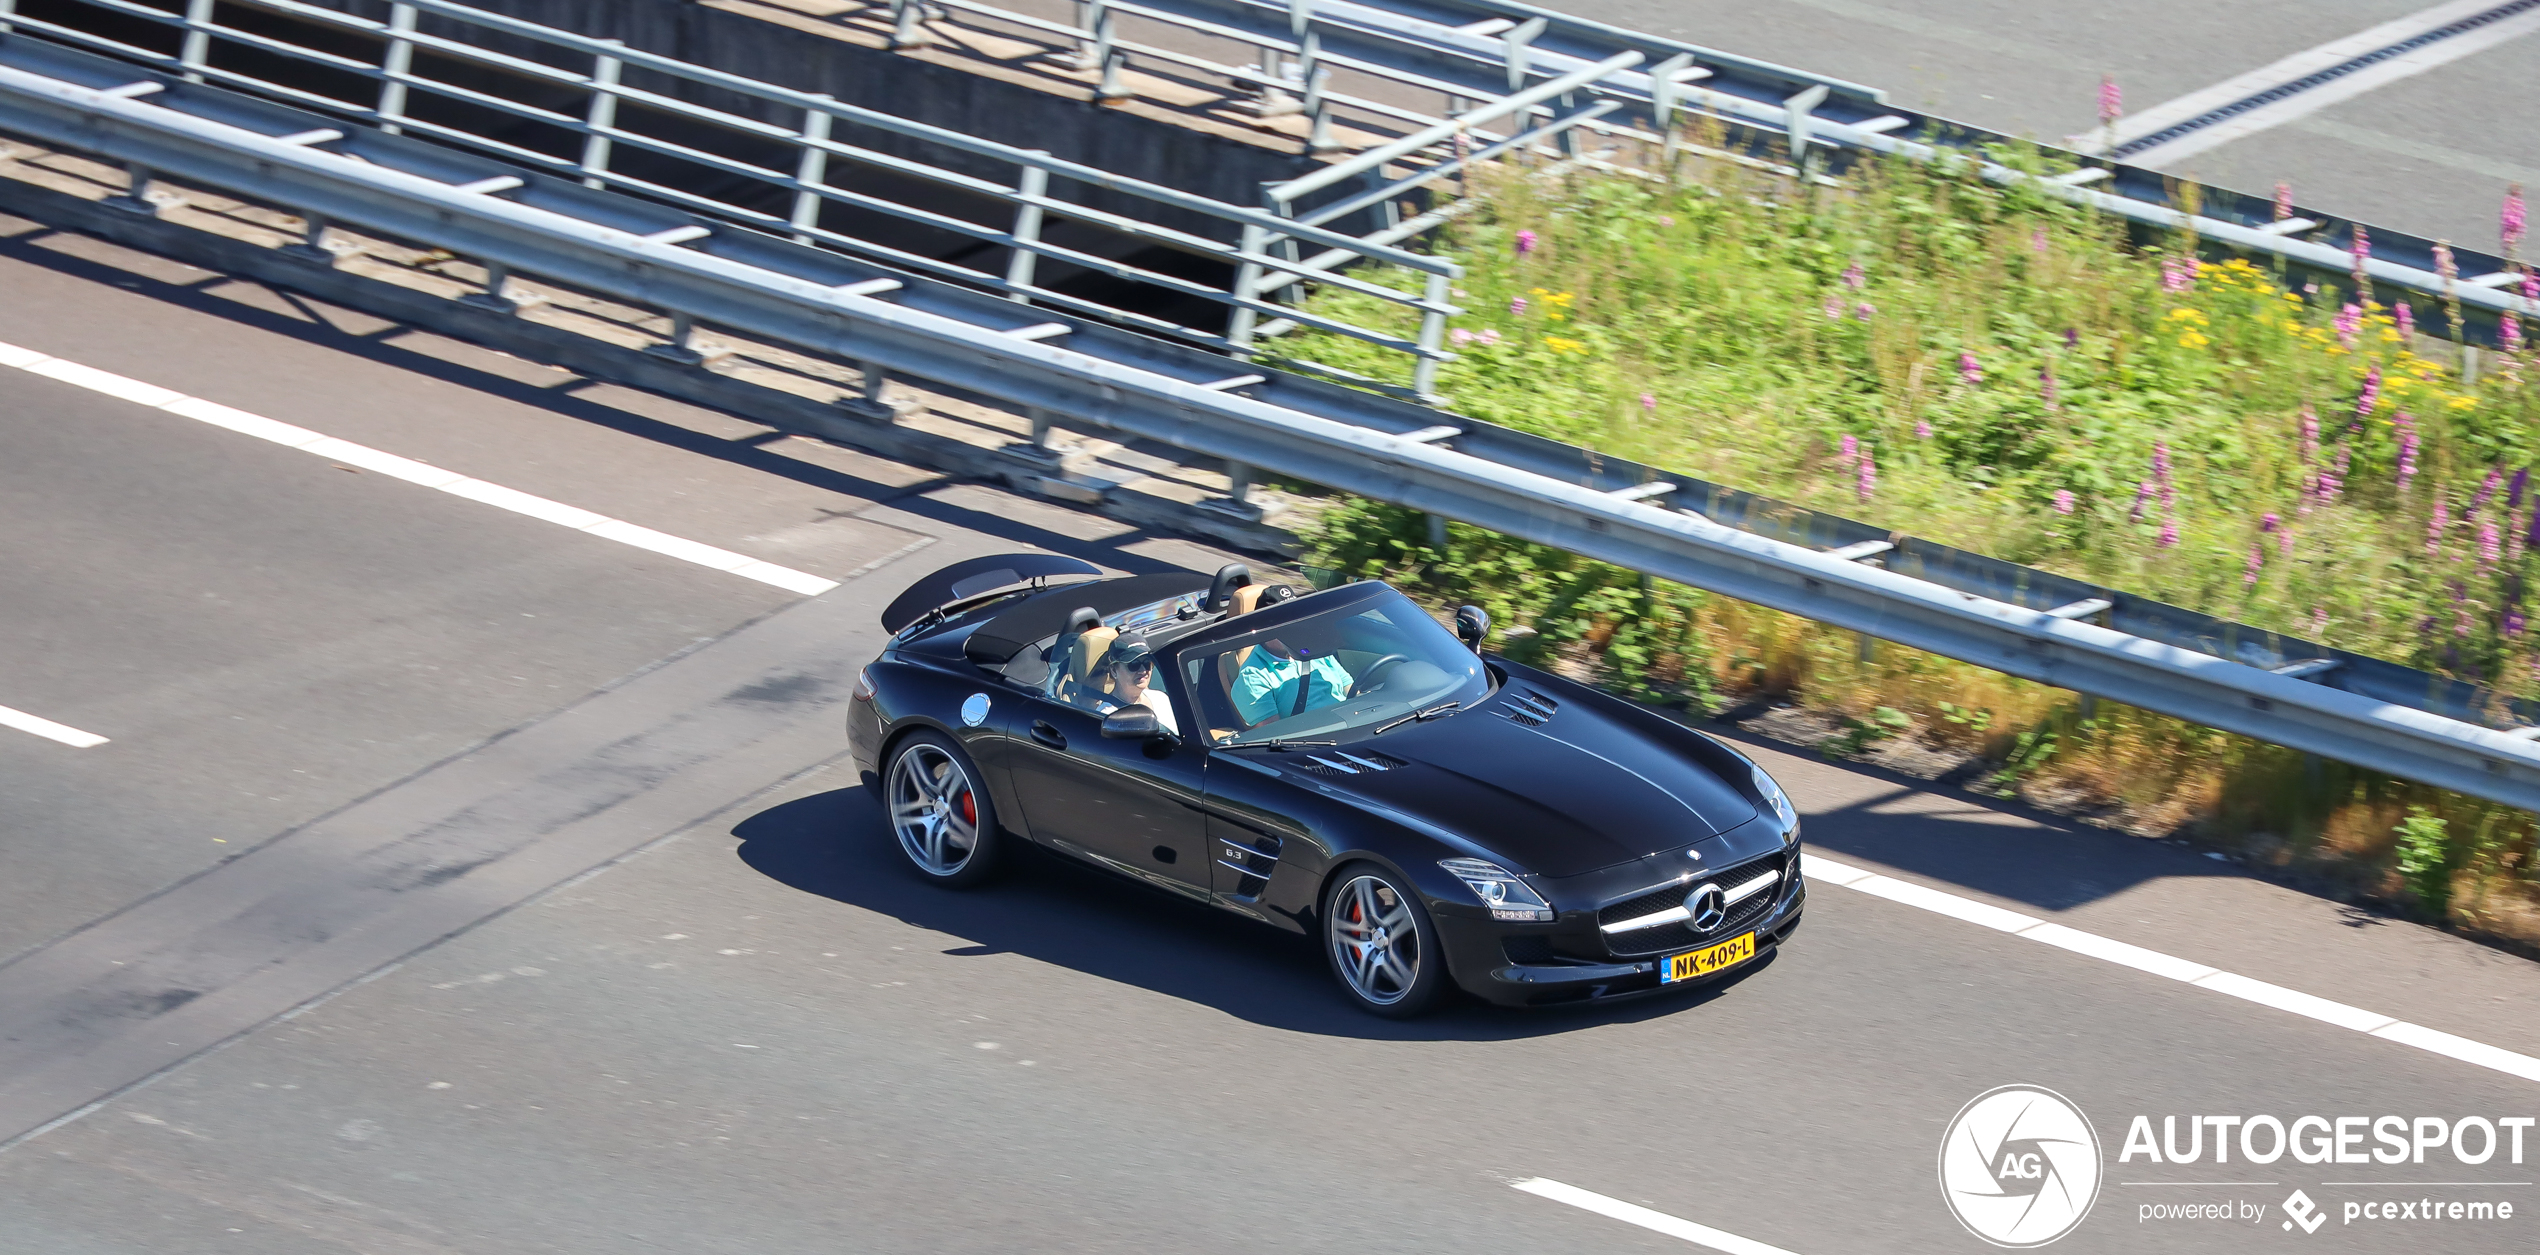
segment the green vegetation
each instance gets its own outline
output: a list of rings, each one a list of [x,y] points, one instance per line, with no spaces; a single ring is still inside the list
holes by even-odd
[[[1670,183],[1613,175],[1486,175],[1441,247],[1465,260],[1454,349],[1439,382],[1456,412],[2488,685],[2515,696],[2540,695],[2540,654],[2523,603],[2540,541],[2540,400],[2527,356],[2494,354],[2484,378],[2463,380],[2448,345],[2453,311],[2332,285],[2292,292],[2246,261],[2204,262],[2188,237],[2137,245],[2117,223],[2021,189],[1904,163],[1857,173],[1843,189],[1808,189],[1738,164],[1693,162]],[[1977,756],[1986,786],[2153,834],[2192,829],[2251,858],[2486,932],[2540,945],[2540,857],[2530,816],[2107,702],[2090,711],[2073,695],[1820,626],[1457,524],[1433,547],[1423,518],[1392,506],[1345,500],[1326,514],[1309,561],[1490,609],[1514,657],[1593,678],[1640,697],[1712,709],[1759,698],[1795,699],[1832,717],[1831,753],[1878,753],[1892,740]],[[1408,378],[1400,356],[1340,337],[1304,335],[1281,351],[1379,378]],[[1331,291],[1316,298],[1364,325],[1389,325],[1377,302]]]

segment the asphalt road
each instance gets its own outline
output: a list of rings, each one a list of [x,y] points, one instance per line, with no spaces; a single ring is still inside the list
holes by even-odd
[[[2096,128],[2100,77],[2116,77],[2129,113],[2139,113],[2298,53],[2428,9],[2416,0],[2134,0],[2124,3],[2041,0],[1786,0],[1768,5],[1719,0],[1538,0],[1544,7],[1883,88],[1896,103],[2007,134],[2058,142]],[[2208,151],[2154,163],[2167,172],[2261,195],[2288,181],[2302,203],[2396,229],[2488,250],[2497,248],[2497,209],[2509,183],[2540,185],[2540,142],[2526,124],[2540,67],[2540,38],[2525,34]]]
[[[1019,545],[1073,552],[1124,570],[1213,566],[1220,554],[1059,507],[883,463],[74,240],[16,228],[0,249],[0,338],[846,582],[810,600],[25,374],[0,375],[0,702],[114,738],[84,750],[0,729],[0,1046],[0,1112],[85,1113],[0,1153],[0,1251],[167,1252],[1685,1250],[1686,1243],[1510,1188],[1542,1176],[1794,1252],[1982,1250],[1944,1209],[1933,1168],[1945,1123],[1980,1091],[2022,1081],[2070,1095],[2104,1139],[2109,1184],[2064,1251],[2533,1249],[2540,1136],[2519,1165],[2150,1165],[2116,1159],[2133,1115],[2532,1115],[2535,1083],[1821,881],[1800,934],[1775,958],[1710,991],[1584,1012],[1521,1014],[1464,1006],[1406,1025],[1356,1015],[1305,944],[1043,857],[975,893],[942,892],[901,870],[834,732],[842,679],[879,644],[871,611],[940,560]],[[1891,876],[2514,1050],[2540,1053],[2540,967],[2424,929],[2350,912],[2178,850],[1756,745],[1798,800],[1816,850]],[[2514,1221],[2439,1225],[2138,1222],[2141,1203],[2241,1200],[2276,1208],[2296,1186],[2329,1205],[2386,1192],[2512,1200]]]

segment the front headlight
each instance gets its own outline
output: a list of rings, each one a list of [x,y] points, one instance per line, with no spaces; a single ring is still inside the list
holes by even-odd
[[[1778,784],[1759,766],[1754,766],[1751,771],[1754,783],[1782,828],[1782,833],[1785,844],[1795,840],[1798,828],[1798,817],[1794,807]]]
[[[1490,910],[1494,919],[1518,921],[1549,921],[1555,918],[1550,905],[1514,874],[1495,864],[1477,859],[1457,858],[1440,861],[1440,866],[1463,881]]]

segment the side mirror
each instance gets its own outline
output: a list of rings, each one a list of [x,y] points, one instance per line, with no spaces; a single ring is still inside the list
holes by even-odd
[[[1454,617],[1456,634],[1468,647],[1478,654],[1487,635],[1490,623],[1488,614],[1478,606],[1467,604],[1458,608]]]
[[[1154,711],[1142,705],[1129,705],[1105,715],[1101,727],[1101,735],[1107,739],[1144,740],[1154,738],[1161,734],[1161,727]]]

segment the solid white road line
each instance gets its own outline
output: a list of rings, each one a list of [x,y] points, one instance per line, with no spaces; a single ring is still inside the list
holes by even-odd
[[[340,464],[382,474],[613,541],[807,595],[818,595],[838,586],[838,582],[458,474],[445,469],[13,345],[0,343],[0,366],[11,367],[320,456]],[[104,743],[102,736],[80,742],[0,717],[2,722],[73,744]],[[91,735],[12,712],[4,712],[81,738]]]
[[[2376,1013],[1999,908],[1964,897],[1884,876],[1810,852],[1803,855],[1803,871],[1808,880],[1845,887],[2282,1011],[2303,1016],[2529,1080],[2540,1081],[2540,1059],[2520,1054]]]
[[[78,748],[87,748],[107,743],[109,739],[11,708],[0,706],[0,724]]]
[[[2171,162],[2294,120],[2408,77],[2474,54],[2540,29],[2540,9],[2512,16],[2368,66],[2137,153],[2128,159],[2139,166]],[[2454,0],[2319,46],[2121,119],[2113,131],[2114,142],[2120,145],[2353,59],[2500,6],[2503,0]],[[2106,133],[2093,131],[2077,138],[2095,148]]]
[[[1549,1179],[1533,1178],[1511,1183],[1519,1190],[1732,1255],[1794,1255],[1785,1249],[1736,1235]]]

